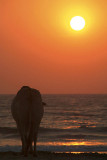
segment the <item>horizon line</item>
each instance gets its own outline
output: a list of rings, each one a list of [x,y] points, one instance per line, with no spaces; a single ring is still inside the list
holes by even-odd
[[[41,95],[106,95],[107,93],[41,93],[40,91]],[[14,95],[18,93],[16,93],[0,93],[0,95]]]

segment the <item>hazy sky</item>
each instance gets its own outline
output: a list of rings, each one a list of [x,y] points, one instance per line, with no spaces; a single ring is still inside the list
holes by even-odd
[[[107,1],[105,0],[46,0],[0,0],[0,93],[16,93],[19,88],[23,85],[28,85],[35,88],[39,89],[43,93],[107,93]],[[73,31],[70,26],[70,21],[73,16],[79,16],[77,15],[84,17],[86,24],[85,28],[81,31]]]

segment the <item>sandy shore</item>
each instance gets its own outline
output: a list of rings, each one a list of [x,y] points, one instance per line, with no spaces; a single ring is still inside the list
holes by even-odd
[[[90,153],[82,153],[78,154],[68,153],[59,153],[43,152],[38,152],[38,157],[34,157],[31,155],[27,156],[29,157],[24,157],[19,154],[21,153],[11,152],[0,152],[0,160],[24,160],[22,159],[26,160],[24,159],[33,160],[33,159],[40,160],[107,160],[107,154]]]

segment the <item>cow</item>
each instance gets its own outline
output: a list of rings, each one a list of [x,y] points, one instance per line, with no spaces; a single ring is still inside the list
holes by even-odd
[[[28,154],[29,148],[31,153],[32,152],[35,157],[37,155],[36,148],[37,137],[40,124],[42,117],[43,117],[44,109],[43,105],[45,105],[44,101],[43,103],[42,100],[41,95],[39,91],[35,89],[31,88],[28,86],[23,86],[18,92],[12,102],[11,107],[11,111],[13,118],[16,122],[17,128],[20,134],[22,143],[22,154],[25,156],[29,155]],[[34,150],[33,152],[32,146],[32,142],[34,142]]]

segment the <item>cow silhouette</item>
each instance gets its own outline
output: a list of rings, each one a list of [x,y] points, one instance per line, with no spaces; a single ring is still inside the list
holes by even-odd
[[[18,92],[17,94],[13,100],[11,107],[12,116],[16,122],[18,130],[20,134],[22,143],[22,155],[23,153],[25,157],[26,156],[28,155],[28,151],[32,152],[35,157],[36,155],[36,145],[38,132],[41,120],[43,116],[44,110],[43,104],[44,105],[46,104],[43,102],[42,101],[41,95],[39,91],[35,89],[31,88],[27,86],[23,86]],[[34,142],[34,152],[32,146],[32,142]]]

